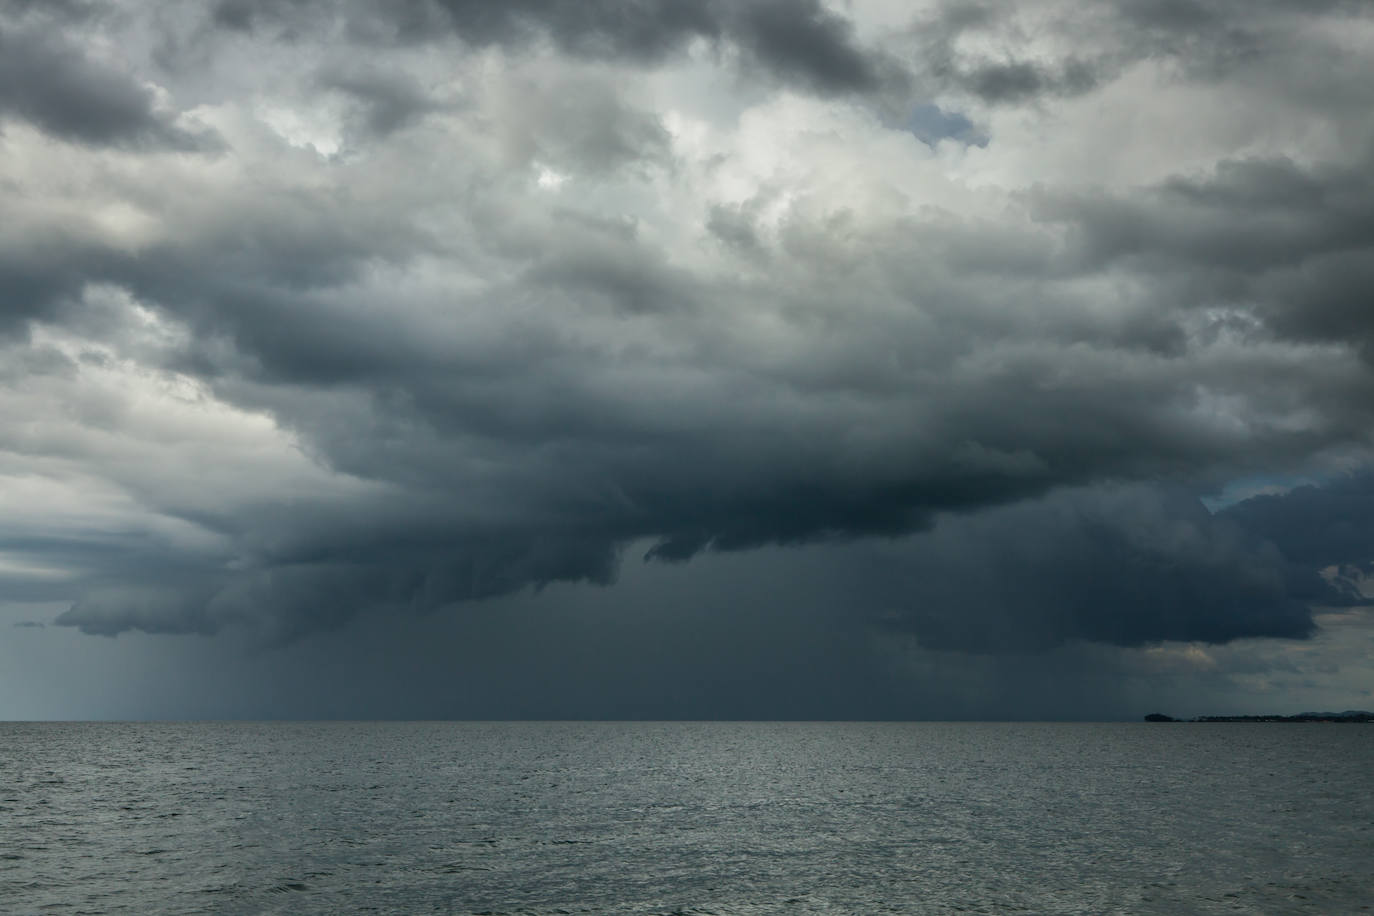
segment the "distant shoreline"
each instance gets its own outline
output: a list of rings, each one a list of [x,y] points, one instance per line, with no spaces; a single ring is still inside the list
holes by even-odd
[[[1302,713],[1290,716],[1280,715],[1254,715],[1200,716],[1189,719],[1179,719],[1158,713],[1153,713],[1144,717],[1146,722],[1228,723],[1235,722],[1258,723],[1374,723],[1374,712],[1352,710],[1340,713]]]

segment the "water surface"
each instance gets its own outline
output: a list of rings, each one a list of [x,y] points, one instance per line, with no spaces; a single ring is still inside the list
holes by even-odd
[[[633,914],[894,913],[1197,914],[1358,913],[1374,905],[1374,727],[1360,725],[705,723],[200,723],[178,724],[0,723],[0,911],[96,913],[582,913]]]

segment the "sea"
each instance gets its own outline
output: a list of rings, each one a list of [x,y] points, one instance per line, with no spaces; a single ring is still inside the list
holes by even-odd
[[[1356,914],[1374,909],[1374,724],[632,723],[0,723],[0,913],[273,914],[346,913],[531,914],[1171,914]]]

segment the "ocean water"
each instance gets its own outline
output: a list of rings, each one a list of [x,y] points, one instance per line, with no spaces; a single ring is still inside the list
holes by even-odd
[[[0,913],[886,914],[1357,913],[1374,908],[1374,727],[1361,725],[704,723],[13,723],[0,725]]]

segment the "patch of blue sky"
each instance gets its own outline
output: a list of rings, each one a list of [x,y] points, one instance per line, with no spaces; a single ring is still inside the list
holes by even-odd
[[[942,140],[950,139],[965,145],[984,147],[989,143],[987,136],[978,131],[974,124],[964,115],[956,111],[948,111],[933,103],[922,103],[913,109],[904,126],[907,131],[932,148]]]

